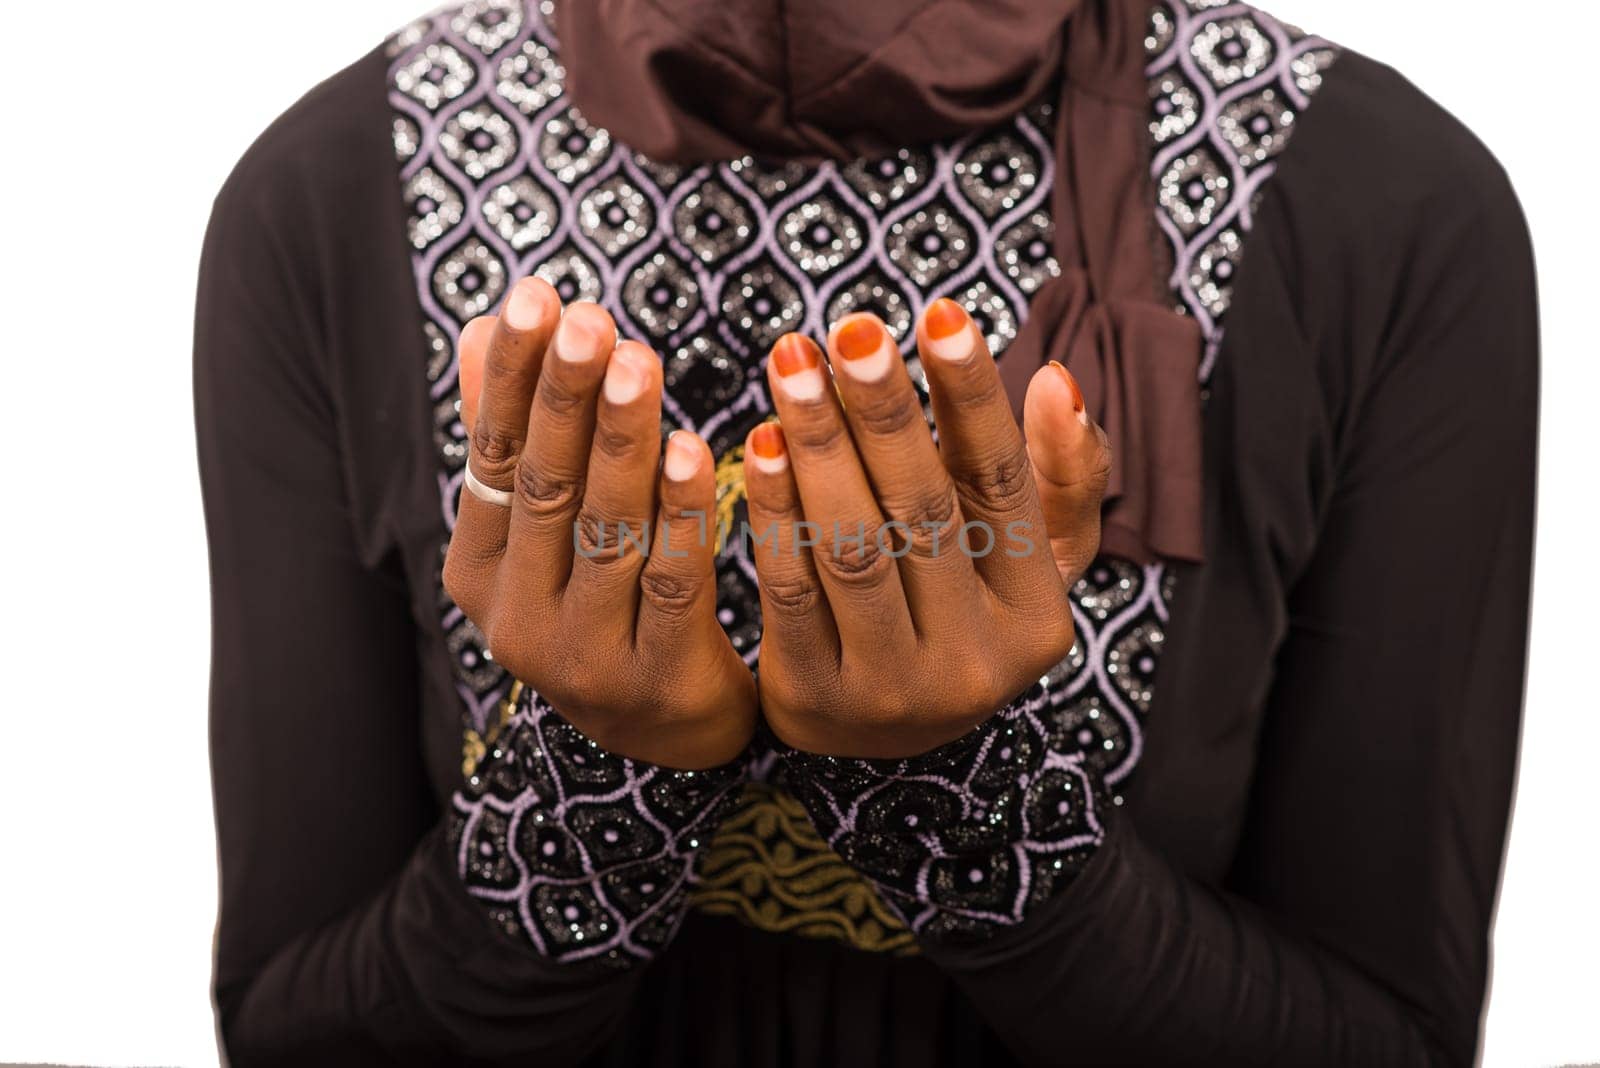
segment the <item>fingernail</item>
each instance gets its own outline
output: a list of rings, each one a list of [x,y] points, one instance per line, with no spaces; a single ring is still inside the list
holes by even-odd
[[[554,338],[554,348],[557,356],[568,362],[586,362],[596,356],[597,338],[593,332],[576,322],[568,314],[563,316]]]
[[[1084,399],[1080,388],[1075,378],[1062,364],[1055,360],[1048,361],[1064,378],[1071,393],[1073,409],[1082,425],[1088,426],[1089,418]]]
[[[604,398],[613,405],[625,405],[636,399],[643,393],[649,380],[646,372],[636,364],[637,357],[625,346],[620,346],[613,353],[606,370],[603,387]]]
[[[757,427],[752,434],[750,456],[759,470],[769,473],[780,473],[787,466],[786,443],[784,434],[780,424],[774,421],[768,421]]]
[[[504,311],[504,319],[511,328],[520,332],[534,329],[539,324],[542,308],[541,289],[533,277],[527,277],[518,282],[507,301]]]
[[[887,331],[871,315],[860,315],[849,319],[836,330],[834,338],[834,345],[842,358],[841,362],[845,370],[856,379],[869,382],[881,379],[889,372],[896,353],[888,341]]]
[[[825,384],[822,372],[820,354],[815,345],[802,335],[791,333],[781,336],[771,351],[771,358],[778,373],[779,382],[786,393],[794,399],[804,401],[816,400],[823,395]]]
[[[924,324],[929,342],[928,348],[931,355],[948,362],[963,362],[971,356],[976,348],[974,332],[971,327],[971,319],[961,306],[949,298],[939,298],[930,305],[924,315]]]
[[[667,440],[663,469],[666,477],[672,481],[681,482],[690,480],[699,470],[701,459],[701,451],[696,445],[691,434],[681,429],[671,432]]]

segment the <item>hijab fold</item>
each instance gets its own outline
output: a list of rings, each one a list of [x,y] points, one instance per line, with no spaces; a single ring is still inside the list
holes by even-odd
[[[847,160],[996,126],[1049,91],[1059,94],[1053,209],[1059,276],[1042,286],[999,368],[1019,416],[1028,379],[1049,359],[1070,368],[1112,445],[1113,469],[1103,514],[1102,552],[1137,562],[1202,559],[1200,329],[1170,300],[1167,246],[1154,219],[1143,42],[1147,12],[1141,0],[578,0],[560,4],[555,14],[570,95],[584,116],[652,160],[687,163],[751,155],[766,159]]]

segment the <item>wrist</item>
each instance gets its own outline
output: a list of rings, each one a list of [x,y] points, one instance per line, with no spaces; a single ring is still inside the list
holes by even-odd
[[[754,681],[748,670],[741,667],[743,678],[734,677],[720,691],[701,700],[684,703],[681,707],[665,708],[659,704],[622,708],[597,708],[578,698],[553,698],[543,695],[551,709],[600,749],[613,756],[674,771],[708,771],[739,761],[754,735],[757,710]]]

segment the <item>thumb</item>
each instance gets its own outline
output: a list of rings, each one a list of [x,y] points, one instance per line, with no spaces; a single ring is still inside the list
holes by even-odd
[[[1081,391],[1072,375],[1059,363],[1051,360],[1034,375],[1027,392],[1024,409],[1024,430],[1044,519],[1057,568],[1069,587],[1083,573],[1098,551],[1100,536],[1100,511],[1111,468],[1111,453],[1105,434],[1088,415]]]

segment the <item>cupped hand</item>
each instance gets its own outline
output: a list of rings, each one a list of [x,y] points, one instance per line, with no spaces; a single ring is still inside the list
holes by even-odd
[[[593,741],[612,753],[673,768],[696,769],[720,765],[739,755],[753,732],[756,707],[755,681],[715,618],[714,464],[707,445],[692,433],[677,430],[662,449],[660,432],[662,371],[658,355],[639,342],[617,341],[614,321],[599,305],[578,302],[565,309],[549,284],[529,277],[515,286],[500,314],[469,321],[459,341],[464,424],[470,427],[469,467],[483,485],[511,495],[507,504],[492,503],[464,490],[444,569],[445,589],[485,636],[494,658]]]
[[[1069,654],[1075,636],[1067,591],[1098,551],[1100,505],[1111,464],[1105,436],[1086,414],[1078,386],[1058,363],[1044,366],[1031,381],[1025,408],[1026,442],[1015,421],[991,354],[971,318],[953,301],[938,300],[917,323],[917,345],[929,384],[939,441],[935,444],[899,350],[884,324],[870,313],[847,316],[829,332],[827,358],[811,340],[794,333],[779,339],[768,360],[768,380],[780,421],[755,428],[746,443],[745,474],[764,623],[759,672],[762,712],[780,741],[807,752],[856,757],[901,757],[919,754],[959,737],[1002,707]]]

